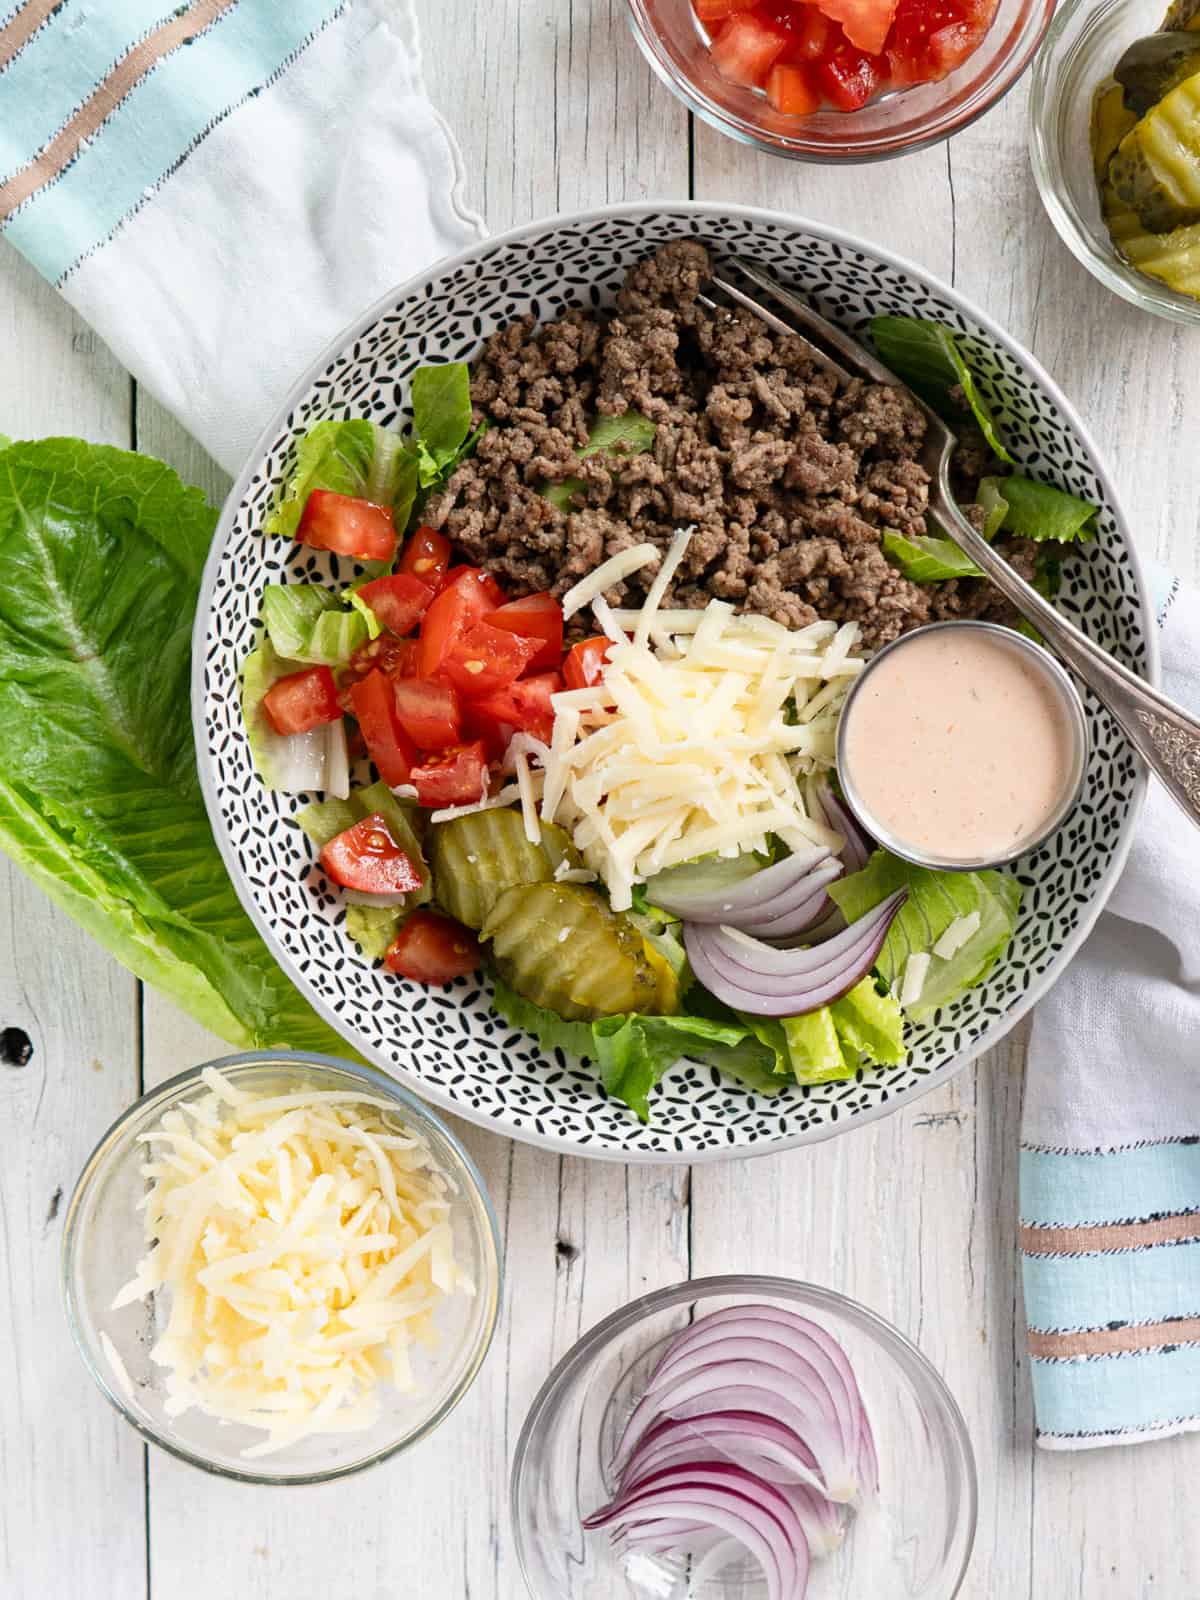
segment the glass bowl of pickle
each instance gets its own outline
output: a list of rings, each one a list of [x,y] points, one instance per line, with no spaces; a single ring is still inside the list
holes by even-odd
[[[1116,294],[1152,313],[1179,322],[1200,325],[1200,0],[1071,0],[1058,11],[1034,66],[1031,97],[1031,153],[1035,178],[1046,210],[1065,243],[1088,270]]]

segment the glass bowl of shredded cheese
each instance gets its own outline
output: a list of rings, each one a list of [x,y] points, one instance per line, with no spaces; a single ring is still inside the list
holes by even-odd
[[[239,1480],[277,1484],[323,1482],[367,1467],[421,1440],[448,1415],[479,1372],[494,1330],[500,1294],[499,1246],[495,1215],[475,1165],[443,1121],[382,1073],[325,1057],[275,1052],[231,1057],[186,1072],[142,1097],[106,1132],[80,1176],[67,1216],[62,1267],[67,1315],[83,1358],[106,1396],[143,1435],[195,1465]]]

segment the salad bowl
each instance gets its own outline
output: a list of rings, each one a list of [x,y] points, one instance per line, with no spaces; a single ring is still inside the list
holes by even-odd
[[[294,820],[306,799],[268,791],[258,782],[240,709],[239,666],[258,641],[261,592],[267,582],[355,576],[348,561],[262,534],[263,522],[278,495],[296,436],[322,419],[363,416],[386,426],[408,421],[411,374],[429,361],[471,361],[490,332],[527,313],[546,321],[572,306],[610,305],[628,267],[671,239],[698,238],[720,253],[751,258],[814,297],[827,317],[860,334],[873,314],[940,320],[954,332],[1020,469],[1098,505],[1097,536],[1065,562],[1059,606],[1129,668],[1153,680],[1158,673],[1154,629],[1135,553],[1105,468],[1076,413],[1035,361],[981,312],[922,270],[837,230],[753,208],[680,203],[618,206],[537,223],[484,242],[401,286],[370,310],[305,373],[253,452],[224,509],[204,579],[194,641],[193,716],[201,778],[214,832],[239,895],[281,965],[314,1006],[360,1053],[448,1111],[546,1148],[612,1159],[680,1162],[763,1153],[822,1139],[897,1108],[938,1086],[1004,1035],[1052,984],[1090,929],[1122,868],[1144,793],[1146,777],[1099,702],[1086,698],[1090,753],[1081,804],[1062,829],[1011,867],[1025,890],[1011,948],[981,984],[910,1029],[904,1065],[762,1097],[726,1081],[712,1069],[682,1060],[662,1080],[646,1124],[604,1092],[589,1066],[542,1048],[491,1010],[487,980],[476,976],[425,989],[369,962],[344,936],[345,907],[329,891]]]

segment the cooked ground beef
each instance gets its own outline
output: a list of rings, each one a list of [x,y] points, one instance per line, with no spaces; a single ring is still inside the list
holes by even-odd
[[[1001,596],[981,579],[919,586],[904,578],[882,553],[882,530],[924,534],[930,478],[919,462],[926,423],[919,409],[899,390],[856,380],[842,385],[810,359],[799,339],[775,334],[742,309],[710,312],[695,301],[710,269],[706,250],[693,241],[674,241],[631,269],[611,315],[575,309],[548,325],[527,317],[494,333],[473,368],[472,397],[477,418],[491,421],[476,450],[425,509],[425,521],[446,531],[465,558],[498,574],[514,595],[545,589],[559,595],[608,556],[643,540],[665,548],[679,527],[693,524],[695,533],[665,604],[696,608],[715,595],[797,628],[821,617],[861,622],[864,644],[875,649],[919,622],[955,617],[1013,618]],[[656,423],[653,449],[635,455],[607,452],[577,459],[595,415],[619,415],[632,408]],[[985,441],[964,423],[955,488],[968,503],[991,463]],[[637,604],[653,575],[652,568],[609,593],[610,603]],[[998,543],[1021,572],[1031,571],[1033,547],[1023,540]],[[576,485],[565,514],[540,492],[569,480]]]

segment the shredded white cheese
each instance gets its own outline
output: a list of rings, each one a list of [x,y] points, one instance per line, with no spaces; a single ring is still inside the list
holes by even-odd
[[[562,597],[563,618],[568,620],[577,612],[647,564],[661,559],[661,553],[654,544],[644,543],[616,553],[569,589]]]
[[[261,1457],[312,1434],[368,1428],[378,1415],[378,1383],[414,1388],[410,1346],[436,1346],[435,1309],[446,1295],[474,1290],[455,1264],[450,1208],[452,1182],[438,1170],[425,1143],[403,1125],[388,1101],[350,1092],[242,1090],[211,1069],[204,1076],[209,1093],[164,1115],[157,1129],[140,1137],[148,1146],[145,1236],[150,1247],[113,1309],[153,1296],[160,1330],[151,1358],[166,1370],[167,1412],[174,1415],[194,1406],[222,1420],[266,1430],[266,1439],[242,1450],[243,1458]]]
[[[950,960],[977,932],[981,924],[981,916],[977,910],[957,918],[949,924],[933,946],[933,954],[944,960]]]
[[[667,867],[707,854],[766,849],[768,834],[780,834],[794,848],[842,842],[805,803],[804,781],[834,765],[837,715],[862,660],[851,653],[858,639],[857,624],[818,623],[793,631],[760,616],[737,616],[727,602],[713,599],[702,611],[662,611],[660,601],[687,548],[690,529],[677,535],[640,611],[614,611],[598,596],[616,580],[611,561],[576,586],[613,642],[601,685],[554,695],[555,724],[549,749],[541,759],[545,774],[540,816],[566,826],[587,865],[605,881],[615,909],[629,908],[634,884]]]
[[[929,952],[912,952],[906,960],[898,1002],[901,1007],[906,1009],[919,1001],[931,961]]]

